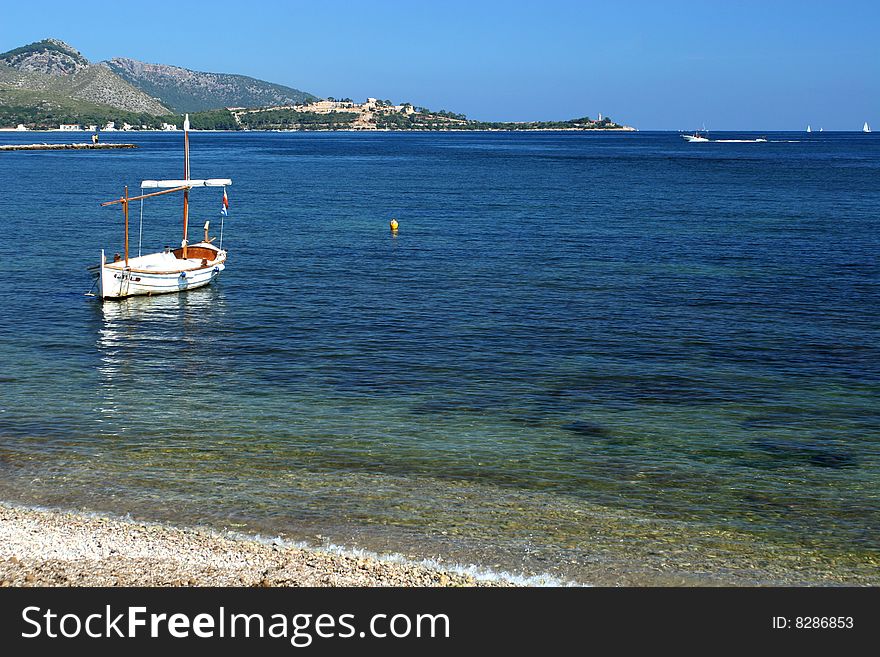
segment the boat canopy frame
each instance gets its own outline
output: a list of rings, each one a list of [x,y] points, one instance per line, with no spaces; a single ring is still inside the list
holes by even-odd
[[[133,201],[140,201],[140,210],[138,244],[138,257],[141,257],[143,217],[143,207],[145,199],[177,192],[187,192],[193,187],[223,187],[225,194],[225,188],[232,185],[232,179],[206,179],[202,180],[144,180],[141,184],[141,189],[161,189],[159,191],[133,196],[128,196],[128,187],[124,186],[124,194],[120,198],[99,204],[103,207],[121,203],[124,215],[124,256],[125,266],[129,267],[129,203]],[[222,248],[223,219],[226,217],[221,213],[221,237],[220,248]]]

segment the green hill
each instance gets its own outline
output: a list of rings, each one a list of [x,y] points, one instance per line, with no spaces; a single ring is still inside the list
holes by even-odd
[[[93,124],[101,126],[112,120],[121,127],[125,122],[135,126],[146,125],[153,128],[159,128],[163,122],[176,122],[180,125],[180,119],[172,115],[156,115],[144,112],[134,112],[74,99],[64,94],[49,92],[4,88],[0,87],[0,126],[11,127],[21,124],[33,129],[56,129],[61,123]]]

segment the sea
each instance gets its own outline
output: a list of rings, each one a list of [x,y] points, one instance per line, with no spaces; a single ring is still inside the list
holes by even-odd
[[[222,189],[196,189],[191,194],[190,236],[202,236],[204,223],[229,252],[227,269],[211,287],[174,295],[103,302],[91,296],[88,267],[124,249],[121,208],[99,203],[139,192],[140,180],[183,177],[182,133],[102,133],[102,142],[135,142],[135,150],[0,152],[0,498],[6,502],[202,527],[346,552],[377,554],[533,584],[629,585],[880,584],[880,135],[856,133],[713,133],[711,138],[768,141],[687,143],[674,132],[191,133],[192,177],[231,177],[229,217],[220,217]],[[181,198],[172,194],[131,204],[131,254],[179,246],[182,228]],[[83,142],[88,133],[0,133],[2,143]]]

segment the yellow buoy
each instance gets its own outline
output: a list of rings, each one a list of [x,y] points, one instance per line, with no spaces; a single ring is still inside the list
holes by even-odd
[[[398,231],[398,227],[399,225],[396,219],[392,218],[390,222],[390,228],[392,233],[396,233]]]

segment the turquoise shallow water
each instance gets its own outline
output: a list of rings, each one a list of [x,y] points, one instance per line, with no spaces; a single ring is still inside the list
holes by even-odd
[[[224,244],[230,248],[229,268],[216,286],[187,294],[102,304],[83,296],[100,249],[121,250],[121,212],[96,206],[142,179],[178,176],[181,135],[123,135],[142,147],[134,152],[0,153],[0,498],[243,530],[601,583],[756,583],[880,582],[880,347],[878,236],[880,138],[862,134],[770,135],[767,144],[686,144],[674,134],[358,134],[194,133],[192,175],[233,177]],[[144,244],[149,251],[180,240],[178,201],[162,198],[146,206]],[[194,191],[193,231],[217,216],[219,191]],[[7,135],[7,142],[74,139],[57,135]],[[387,231],[392,215],[402,224],[397,238]]]

